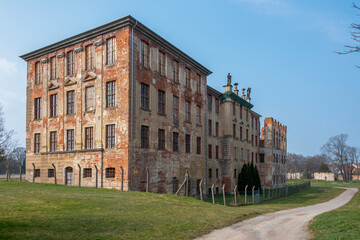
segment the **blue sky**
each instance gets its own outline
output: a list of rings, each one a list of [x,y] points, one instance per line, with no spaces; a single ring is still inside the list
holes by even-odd
[[[208,84],[221,91],[229,71],[233,75],[233,82],[238,82],[240,88],[251,87],[254,110],[264,117],[271,116],[288,126],[288,152],[310,155],[316,154],[329,137],[343,133],[349,134],[349,145],[360,146],[360,85],[359,76],[360,70],[354,66],[359,63],[357,54],[347,55],[337,55],[333,51],[343,51],[343,45],[352,44],[348,31],[351,23],[360,21],[356,10],[351,7],[353,1],[341,0],[235,0],[213,1],[71,1],[14,1],[0,0],[0,102],[5,106],[6,125],[17,132],[16,137],[23,146],[25,142],[26,63],[18,57],[23,54],[130,14],[141,22],[211,70],[213,74],[208,78]]]

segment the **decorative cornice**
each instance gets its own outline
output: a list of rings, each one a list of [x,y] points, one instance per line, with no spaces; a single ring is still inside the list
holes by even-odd
[[[81,46],[74,49],[75,54],[76,53],[82,52],[83,51],[83,47]]]
[[[72,77],[66,77],[65,81],[64,86],[68,86],[73,85],[77,83],[76,78]]]
[[[48,90],[51,90],[59,88],[59,83],[58,85],[57,81],[53,81],[55,80],[51,81],[49,85],[48,86]]]
[[[97,76],[96,75],[94,72],[89,72],[85,73],[85,74],[82,79],[82,81],[88,81],[96,79]]]
[[[105,41],[102,39],[100,39],[96,41],[95,40],[93,44],[97,47],[103,45]]]
[[[200,72],[205,75],[210,75],[212,72],[193,59],[160,36],[129,15],[114,21],[90,30],[71,37],[50,45],[29,53],[19,56],[26,61],[29,61],[34,59],[67,47],[73,46],[82,42],[87,41],[108,33],[119,29],[125,27],[132,27],[140,33],[151,40],[155,42],[168,51],[178,57],[191,66],[196,69]]]
[[[65,53],[63,52],[58,54],[55,56],[59,59],[60,59],[64,57],[65,57]]]
[[[43,64],[45,64],[49,62],[49,57],[48,59],[47,57],[42,59],[39,61]]]

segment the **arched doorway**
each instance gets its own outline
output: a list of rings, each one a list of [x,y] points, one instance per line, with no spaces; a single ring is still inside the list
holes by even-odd
[[[65,170],[65,185],[69,185],[72,186],[73,184],[73,168],[71,167],[66,167]]]

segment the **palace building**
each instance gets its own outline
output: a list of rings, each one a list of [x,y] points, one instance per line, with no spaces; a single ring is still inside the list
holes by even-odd
[[[187,175],[188,183],[184,189],[192,196],[200,196],[199,182],[203,183],[203,195],[213,184],[218,193],[224,183],[226,192],[230,192],[237,183],[238,175],[244,162],[253,161],[261,167],[262,154],[268,153],[260,148],[260,115],[253,111],[250,97],[251,89],[243,89],[240,95],[236,82],[233,89],[230,73],[223,94],[207,85],[207,77],[211,74],[209,70],[132,17],[128,16],[21,56],[27,63],[26,145],[26,176],[28,181],[120,189],[164,193],[175,193]],[[281,125],[276,131],[283,147],[283,152],[275,154],[285,162],[286,150],[286,134]],[[281,181],[278,177],[283,175],[276,174],[276,181]]]

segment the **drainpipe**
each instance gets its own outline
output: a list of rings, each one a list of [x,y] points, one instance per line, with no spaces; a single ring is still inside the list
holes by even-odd
[[[96,174],[96,188],[98,188],[98,169],[96,165],[95,164]]]
[[[120,166],[122,176],[121,177],[121,191],[123,191],[123,184],[124,180],[123,182],[124,178],[124,171],[122,166]]]
[[[101,88],[101,146],[102,150],[101,153],[101,188],[103,188],[103,169],[104,153],[103,134],[103,120],[104,104],[103,99],[104,99],[103,95],[104,89],[104,55],[103,51],[104,49],[102,44],[101,49]],[[105,42],[104,40],[104,44],[106,44]]]
[[[55,165],[52,163],[53,169],[54,167],[54,172],[55,184],[56,186],[57,182],[56,169]]]
[[[104,150],[102,147],[101,154],[101,188],[103,188],[103,164],[104,154]]]
[[[33,167],[33,184],[35,181],[35,165],[36,164],[32,163]]]
[[[134,120],[133,116],[134,100],[134,96],[133,98],[134,92],[134,81],[133,72],[134,72],[133,68],[134,62],[133,57],[134,53],[133,46],[134,46],[133,41],[134,41],[133,37],[133,33],[134,29],[137,25],[137,19],[135,23],[136,24],[132,27],[131,38],[131,85],[130,102],[131,106],[130,107],[130,156],[129,171],[130,183],[128,189],[128,190],[132,190],[132,171],[133,151],[133,129],[134,129],[133,125]]]
[[[79,187],[81,187],[81,166],[78,164],[77,163],[79,170]]]

